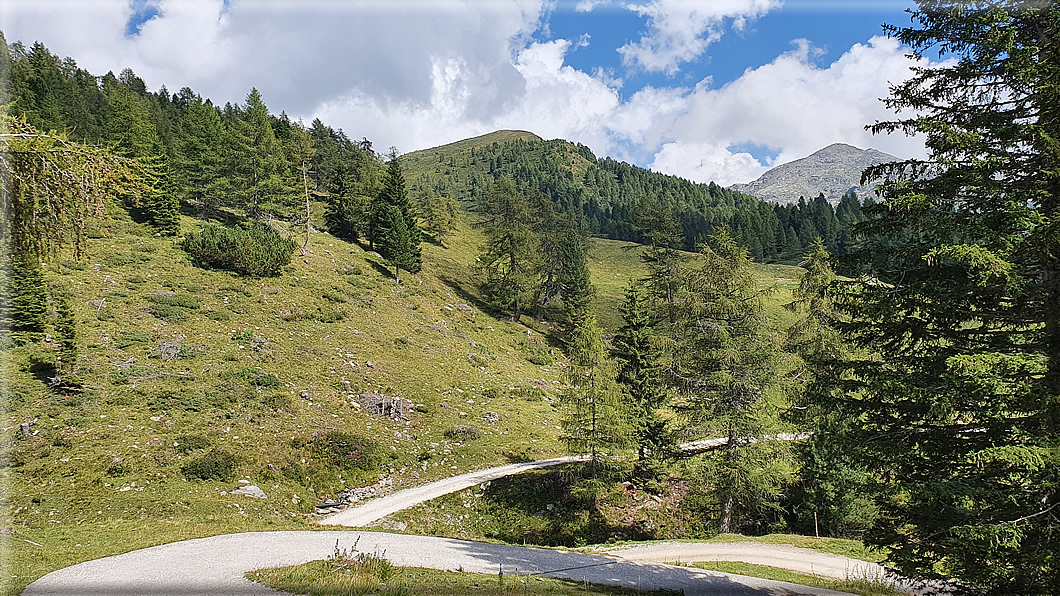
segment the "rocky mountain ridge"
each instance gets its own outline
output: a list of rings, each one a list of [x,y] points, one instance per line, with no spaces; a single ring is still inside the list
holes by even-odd
[[[862,149],[841,143],[834,143],[806,157],[774,167],[756,180],[749,183],[732,185],[733,190],[753,195],[761,199],[782,204],[796,202],[801,196],[809,200],[822,192],[831,204],[836,204],[848,191],[855,190],[860,197],[872,193],[877,184],[871,182],[865,185],[860,184],[861,172],[869,166],[901,159],[874,149]]]

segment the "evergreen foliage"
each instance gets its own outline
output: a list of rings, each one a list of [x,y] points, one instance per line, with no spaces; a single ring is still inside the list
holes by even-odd
[[[58,344],[58,361],[57,370],[61,373],[71,372],[76,366],[78,350],[77,325],[75,315],[68,295],[64,291],[53,295],[56,309],[56,319],[55,328]]]
[[[380,241],[379,247],[380,253],[395,267],[395,281],[400,284],[400,269],[412,272],[418,272],[421,267],[416,250],[412,243],[412,238],[398,207],[392,205],[387,208],[387,216],[384,229],[385,234]]]
[[[612,353],[619,367],[617,380],[625,389],[628,416],[632,427],[632,437],[638,458],[638,466],[641,472],[648,473],[677,452],[676,436],[667,419],[661,415],[661,409],[668,405],[671,393],[664,380],[662,362],[663,354],[654,339],[653,319],[648,297],[642,284],[632,279],[626,290],[626,298],[622,307],[623,325],[615,334],[612,343]]]
[[[476,224],[482,231],[485,238],[485,244],[479,258],[479,267],[484,277],[483,290],[490,303],[499,310],[512,312],[514,320],[518,321],[522,313],[527,311],[535,304],[535,294],[538,288],[538,275],[541,264],[539,243],[533,229],[534,219],[525,195],[518,191],[511,179],[501,178],[493,186],[484,205],[480,207],[480,218]]]
[[[413,214],[397,152],[392,150],[380,193],[372,204],[368,224],[368,238],[373,247],[379,250],[383,257],[395,263],[400,262],[404,264],[398,267],[417,274],[422,269],[421,234]],[[404,230],[393,229],[399,224]]]
[[[580,237],[575,230],[571,229],[567,232],[562,249],[558,280],[568,320],[572,325],[580,314],[592,309],[595,296],[595,289],[591,282],[585,251]]]
[[[782,431],[776,394],[778,347],[771,333],[761,300],[763,293],[758,287],[747,251],[722,229],[712,239],[713,248],[705,245],[696,265],[686,268],[676,303],[677,318],[673,334],[673,371],[690,417],[700,436],[727,436],[727,444],[707,456],[704,468],[719,501],[719,532],[726,533],[736,531],[768,510],[778,507],[775,498],[791,471],[786,442],[765,439]]]
[[[602,332],[591,309],[574,311],[573,326],[567,349],[570,362],[568,376],[569,388],[562,394],[561,399],[563,440],[571,453],[589,456],[590,476],[594,478],[613,467],[609,465],[628,441],[627,415],[624,411],[622,390],[616,379],[617,372],[607,353],[601,338]]]
[[[458,204],[450,195],[437,193],[429,189],[421,196],[419,209],[426,231],[432,235],[438,243],[443,245],[448,234],[456,226],[456,218],[460,208]]]
[[[449,195],[472,204],[482,203],[492,182],[503,177],[511,178],[518,188],[543,194],[558,215],[575,219],[577,227],[592,235],[647,244],[654,243],[641,219],[656,218],[672,221],[675,241],[666,245],[692,251],[723,225],[746,247],[754,260],[770,262],[797,262],[820,234],[829,250],[842,255],[854,244],[848,226],[863,218],[856,194],[843,199],[843,220],[822,195],[780,206],[713,184],[698,184],[593,155],[589,148],[560,140],[518,139],[477,146],[469,151],[452,150],[446,163],[442,149],[413,153],[417,175],[411,178],[413,190]]]
[[[10,328],[13,338],[20,343],[31,343],[39,340],[43,337],[48,314],[47,294],[43,274],[38,260],[33,254],[17,253],[13,255],[10,280]]]
[[[248,229],[223,227],[214,225],[204,225],[199,232],[187,232],[182,246],[199,266],[223,269],[250,276],[278,276],[283,266],[289,265],[297,243],[290,238],[282,236],[263,224],[256,224]]]
[[[176,177],[180,184],[182,199],[196,205],[201,215],[205,217],[210,216],[227,203],[232,184],[229,178],[225,175],[227,134],[219,111],[208,100],[204,101],[197,94],[186,106],[185,111],[178,123],[179,133],[175,151]]]
[[[873,477],[865,467],[855,462],[851,452],[840,438],[848,434],[852,422],[843,408],[844,389],[850,388],[854,380],[850,375],[848,360],[853,353],[838,329],[845,321],[835,306],[837,277],[830,266],[831,258],[819,238],[802,264],[805,271],[793,295],[794,300],[786,306],[799,317],[787,330],[786,349],[799,357],[800,365],[793,370],[792,400],[798,405],[793,416],[810,437],[799,444],[800,467],[799,480],[793,491],[792,504],[796,527],[804,531],[823,531],[825,535],[841,537],[860,537],[876,520],[878,513],[872,494],[875,489]]]
[[[350,240],[357,240],[367,233],[369,215],[372,203],[371,198],[361,193],[361,186],[357,183],[353,169],[345,164],[339,164],[336,168],[331,179],[330,195],[325,215],[325,222],[330,232],[338,237]]]
[[[253,88],[246,98],[246,105],[231,109],[228,120],[230,133],[227,137],[230,146],[227,153],[234,192],[240,197],[247,214],[253,218],[262,218],[268,210],[290,208],[289,200],[291,193],[284,174],[289,172],[268,111],[258,90]]]
[[[880,497],[883,513],[867,539],[890,550],[890,558],[905,574],[951,577],[990,594],[1057,594],[1060,583],[1060,402],[1060,240],[1055,223],[1060,217],[1060,129],[1060,10],[1055,3],[1011,1],[952,3],[923,0],[913,14],[913,26],[888,30],[919,57],[942,47],[954,60],[918,69],[910,80],[894,87],[886,105],[909,116],[872,126],[872,131],[926,134],[929,158],[870,168],[863,177],[885,176],[884,203],[869,210],[870,219],[857,228],[865,243],[849,259],[866,274],[851,284],[841,307],[850,320],[844,330],[875,355],[853,362],[861,386],[843,404],[854,422],[849,444],[864,465],[885,480]]]

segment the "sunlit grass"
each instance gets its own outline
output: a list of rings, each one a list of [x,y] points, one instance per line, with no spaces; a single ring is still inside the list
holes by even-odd
[[[889,582],[882,578],[860,578],[836,579],[799,573],[774,567],[737,562],[718,561],[696,563],[692,566],[697,568],[791,583],[845,592],[862,596],[897,596],[903,593],[894,590]]]

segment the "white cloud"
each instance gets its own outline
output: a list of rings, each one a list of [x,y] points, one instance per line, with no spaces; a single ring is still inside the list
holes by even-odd
[[[581,13],[590,12],[599,6],[610,4],[610,0],[579,0],[575,7],[575,11]]]
[[[863,126],[874,121],[894,118],[877,98],[888,96],[888,82],[899,82],[910,76],[910,63],[900,45],[891,38],[873,37],[868,44],[857,44],[833,63],[822,69],[810,60],[816,51],[805,41],[798,42],[795,49],[778,57],[771,63],[750,71],[719,89],[711,88],[709,79],[690,89],[646,89],[634,95],[620,110],[625,117],[615,119],[624,125],[615,132],[632,139],[645,134],[647,146],[663,144],[665,151],[656,155],[653,168],[707,182],[711,164],[728,163],[747,166],[745,156],[730,155],[727,161],[719,158],[719,150],[736,145],[759,145],[777,152],[776,164],[797,159],[836,141],[863,147],[872,147],[902,157],[924,155],[923,139],[894,135],[873,137]],[[710,158],[701,163],[693,157],[677,158],[680,151],[703,152],[705,147]],[[718,165],[715,176],[734,175],[738,168]],[[749,182],[755,175],[743,179],[733,178],[730,182]]]
[[[627,65],[640,67],[648,71],[675,74],[683,63],[695,60],[705,52],[708,46],[721,38],[726,21],[731,22],[734,29],[741,30],[748,20],[757,18],[781,4],[780,0],[652,0],[646,4],[630,4],[626,8],[648,18],[649,32],[638,41],[624,45],[618,49]]]
[[[768,168],[747,152],[732,153],[727,147],[713,143],[673,143],[664,144],[651,165],[654,170],[668,173],[681,172],[681,176],[698,181],[712,181],[724,187],[735,183],[753,180],[762,175]]]

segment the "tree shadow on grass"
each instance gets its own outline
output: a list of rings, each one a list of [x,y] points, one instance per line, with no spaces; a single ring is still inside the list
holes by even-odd
[[[582,490],[585,479],[581,476],[582,464],[572,464],[510,476],[493,481],[483,495],[483,504],[488,514],[497,519],[496,528],[492,537],[509,543],[572,547],[606,542],[618,536],[624,539],[641,540],[654,539],[654,534],[639,528],[614,524],[605,517],[595,502],[590,492]]]

